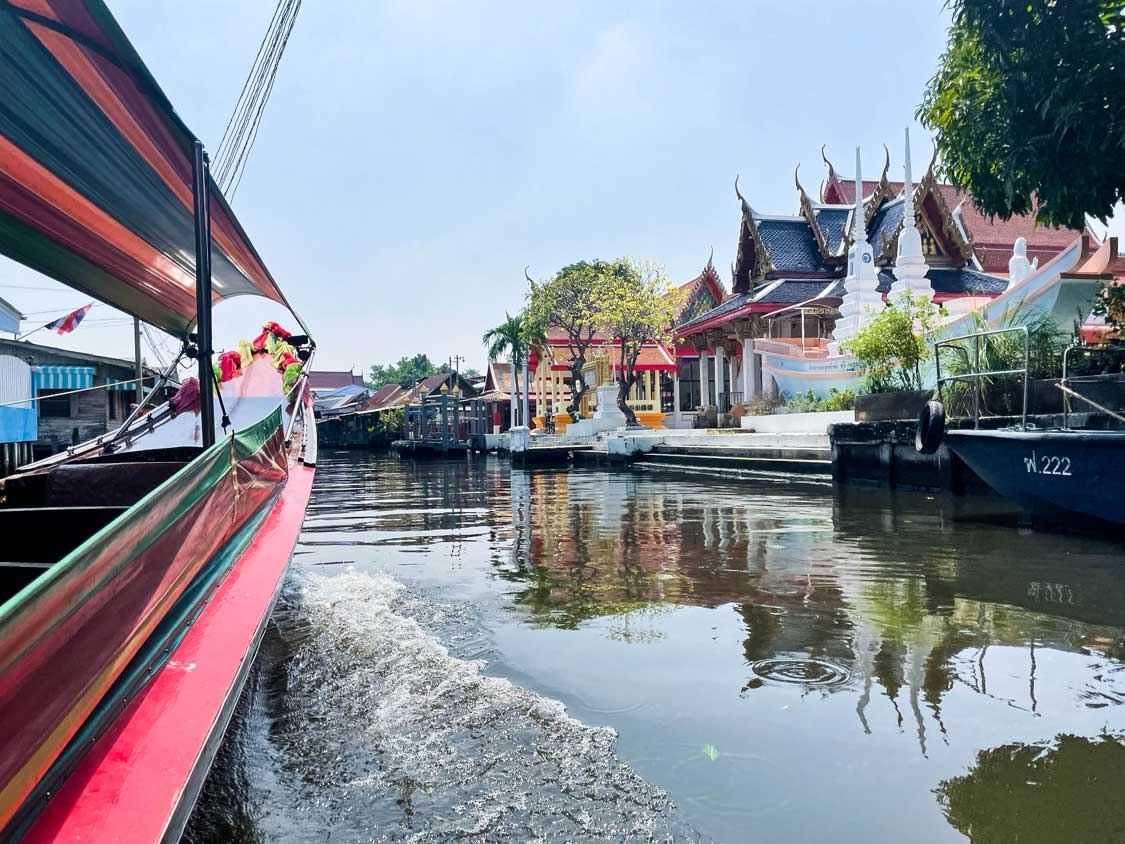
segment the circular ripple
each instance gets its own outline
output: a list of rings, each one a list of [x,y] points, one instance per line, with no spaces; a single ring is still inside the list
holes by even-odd
[[[763,679],[786,683],[820,687],[842,685],[849,681],[850,675],[844,668],[828,662],[812,659],[788,658],[774,658],[756,661],[751,667],[754,673]]]

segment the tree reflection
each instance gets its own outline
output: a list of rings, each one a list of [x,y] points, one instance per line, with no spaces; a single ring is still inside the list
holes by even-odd
[[[1092,739],[1063,734],[1051,745],[1007,745],[979,752],[974,767],[964,776],[946,780],[936,789],[937,799],[950,823],[976,844],[1054,844],[1125,841],[1125,748],[1120,737],[1108,736]]]

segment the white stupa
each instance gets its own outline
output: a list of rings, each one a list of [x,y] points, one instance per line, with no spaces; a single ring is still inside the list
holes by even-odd
[[[828,346],[829,355],[840,355],[840,345],[855,336],[867,318],[868,312],[883,308],[883,299],[877,290],[878,280],[874,264],[873,251],[866,238],[865,218],[861,172],[860,149],[856,148],[855,207],[852,216],[852,244],[848,253],[848,271],[843,283],[845,290],[840,308],[841,317],[837,320],[833,334],[834,340]]]
[[[921,237],[916,225],[913,201],[914,188],[912,183],[909,132],[908,127],[905,131],[905,169],[903,227],[898,239],[897,255],[894,267],[895,281],[891,287],[888,299],[892,303],[908,291],[916,299],[932,300],[934,295],[933,287],[927,277],[929,270],[923,252]]]

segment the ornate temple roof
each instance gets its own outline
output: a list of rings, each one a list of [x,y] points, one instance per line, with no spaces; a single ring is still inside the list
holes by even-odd
[[[713,264],[713,251],[701,273],[679,288],[683,295],[683,300],[678,315],[678,322],[686,322],[722,303],[727,296],[725,288]]]
[[[1071,244],[1083,231],[1066,228],[1056,228],[1038,225],[1033,215],[1015,216],[1007,220],[988,217],[977,209],[969,192],[963,192],[951,185],[937,182],[935,186],[948,208],[955,213],[972,242],[974,254],[985,271],[1006,275],[1013,244],[1019,236],[1027,240],[1029,258],[1039,257],[1040,266]],[[823,201],[844,204],[854,203],[855,194],[854,181],[848,180],[831,169],[822,196]],[[898,197],[902,194],[903,182],[889,180],[888,187],[891,196]],[[866,198],[875,192],[878,182],[864,180],[863,189]],[[873,240],[872,246],[879,249]]]
[[[774,272],[778,274],[799,273],[834,273],[837,266],[827,263],[818,245],[814,230],[803,217],[754,217],[762,241],[769,253]]]
[[[831,254],[843,256],[845,252],[845,236],[852,208],[843,206],[836,206],[814,205],[816,222],[825,240],[828,249]]]
[[[809,280],[787,279],[769,287],[771,288],[761,292],[755,300],[757,304],[782,305],[791,305],[824,297],[829,294],[835,285],[834,281],[826,281],[822,279]]]
[[[1007,280],[966,267],[953,269],[947,268],[931,268],[927,275],[937,300],[969,296],[997,296],[1007,288]],[[887,267],[880,269],[878,291],[885,295],[890,291],[891,285],[896,279],[892,268]]]
[[[844,279],[855,205],[855,184],[840,176],[825,156],[828,177],[816,202],[807,194],[796,170],[793,177],[798,194],[798,214],[791,216],[761,215],[752,208],[735,179],[735,190],[741,209],[736,259],[732,267],[732,294],[708,310],[698,306],[683,309],[680,334],[700,333],[733,322],[812,300],[841,295],[832,291],[831,283]],[[932,159],[923,177],[916,183],[912,197],[916,223],[928,269],[927,277],[939,301],[962,297],[997,296],[1006,289],[1008,264],[1016,237],[1026,238],[1028,256],[1043,265],[1073,243],[1083,232],[1037,226],[1032,216],[1004,220],[986,218],[974,206],[971,196],[937,180]],[[864,227],[879,274],[878,291],[886,295],[895,279],[893,268],[904,223],[905,197],[902,182],[889,180],[889,153],[878,180],[862,182]]]

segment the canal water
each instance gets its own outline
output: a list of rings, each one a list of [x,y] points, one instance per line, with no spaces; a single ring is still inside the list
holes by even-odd
[[[695,476],[643,471],[519,471],[496,459],[415,462],[358,452],[325,453],[288,583],[246,693],[188,830],[190,842],[612,842],[655,841],[1005,843],[1125,842],[1125,543],[1022,529],[998,501],[967,502],[774,478]]]

